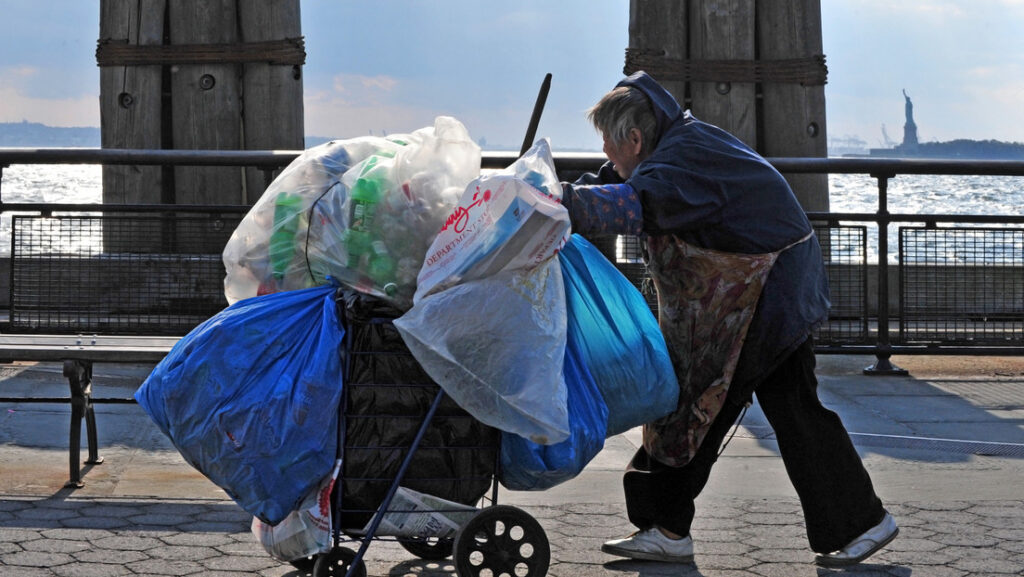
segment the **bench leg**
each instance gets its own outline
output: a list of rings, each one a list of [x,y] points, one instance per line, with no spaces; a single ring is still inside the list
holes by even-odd
[[[65,360],[63,370],[64,375],[69,381],[71,401],[71,417],[69,441],[69,456],[70,478],[65,487],[81,488],[84,484],[81,479],[80,462],[81,426],[84,416],[86,423],[89,457],[86,464],[99,464],[103,462],[102,458],[98,456],[98,446],[95,417],[91,396],[92,362],[86,361]]]

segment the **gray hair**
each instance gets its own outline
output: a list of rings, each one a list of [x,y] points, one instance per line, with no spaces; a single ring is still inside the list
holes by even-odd
[[[657,144],[657,121],[650,100],[641,90],[626,86],[620,86],[607,93],[599,102],[587,111],[587,117],[597,130],[617,145],[626,141],[632,128],[638,128],[642,136],[641,157],[647,156]]]

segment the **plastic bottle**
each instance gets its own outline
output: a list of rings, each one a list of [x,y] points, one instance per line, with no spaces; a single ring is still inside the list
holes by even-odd
[[[365,267],[364,256],[369,253],[370,240],[367,232],[350,229],[344,230],[343,239],[348,257],[345,267],[355,272],[361,272]]]
[[[350,198],[351,202],[349,228],[364,232],[370,232],[378,204],[381,198],[381,181],[372,178],[360,177],[356,181],[351,191]]]
[[[374,283],[378,287],[388,296],[393,296],[397,291],[396,276],[397,264],[394,258],[390,254],[382,240],[374,240],[371,245],[371,251],[366,274]]]
[[[295,252],[295,238],[299,225],[299,213],[301,208],[302,196],[296,193],[281,192],[275,200],[275,204],[273,228],[269,241],[268,253],[274,278],[281,279],[286,272]]]
[[[375,216],[386,186],[386,167],[377,165],[382,157],[373,154],[366,161],[350,191],[349,223],[344,238],[348,255],[347,268],[360,274],[368,275],[368,269],[373,256],[373,244],[376,238]]]

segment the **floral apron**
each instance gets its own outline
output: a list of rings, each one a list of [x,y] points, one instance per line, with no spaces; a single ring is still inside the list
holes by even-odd
[[[643,446],[651,457],[668,466],[682,467],[692,459],[725,401],[748,329],[769,272],[782,251],[812,238],[813,232],[779,251],[760,254],[737,254],[696,247],[673,236],[652,236],[647,239],[648,267],[658,295],[659,322],[680,387],[680,395],[676,411],[643,427]]]

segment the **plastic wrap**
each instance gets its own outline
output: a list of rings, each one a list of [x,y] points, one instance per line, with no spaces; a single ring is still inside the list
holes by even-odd
[[[434,125],[408,134],[333,141],[308,149],[279,174],[238,226],[222,253],[226,269],[225,293],[229,303],[264,294],[325,284],[328,275],[359,291],[381,297],[403,310],[410,307],[423,257],[468,183],[480,174],[480,150],[461,123],[452,117],[437,117]]]
[[[541,139],[520,158],[504,170],[482,176],[470,183],[429,247],[418,275],[415,301],[460,283],[491,276],[503,270],[529,269],[553,257],[568,239],[570,228],[568,213],[560,203],[562,192],[553,163],[549,140]]]
[[[569,437],[565,382],[562,373],[566,334],[565,305],[560,267],[555,255],[570,233],[568,213],[560,203],[561,189],[554,172],[549,143],[543,139],[507,169],[480,178],[471,183],[428,252],[420,275],[414,306],[394,322],[408,346],[428,374],[465,409],[485,423],[542,444],[558,443]]]

